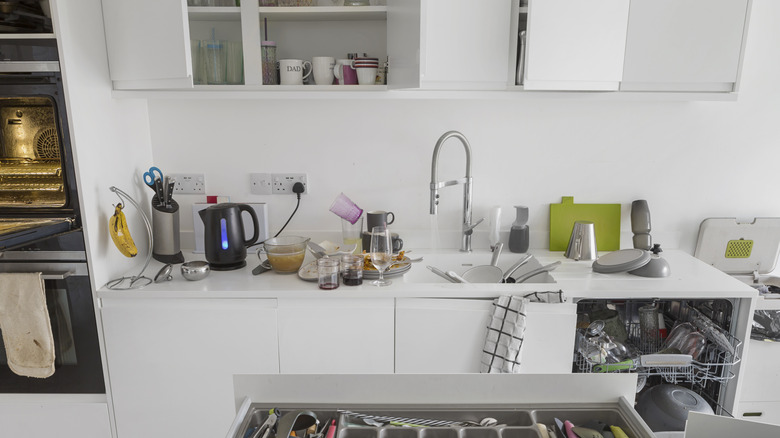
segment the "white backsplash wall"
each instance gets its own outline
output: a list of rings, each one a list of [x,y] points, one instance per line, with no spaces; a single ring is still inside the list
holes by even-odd
[[[394,211],[397,218],[393,228],[406,237],[407,247],[427,247],[436,242],[426,237],[434,228],[429,212],[429,188],[432,152],[436,141],[446,130],[460,130],[471,142],[474,185],[474,218],[486,217],[493,206],[503,207],[502,231],[507,232],[514,218],[513,205],[529,205],[533,247],[546,249],[550,203],[559,203],[562,196],[573,196],[577,203],[619,203],[623,204],[622,247],[631,247],[630,202],[638,198],[649,201],[653,239],[667,247],[693,251],[700,221],[711,216],[780,216],[775,169],[780,161],[780,57],[780,30],[773,24],[780,20],[780,2],[756,0],[753,8],[739,98],[736,102],[709,102],[609,101],[594,99],[587,93],[575,98],[493,97],[486,92],[477,99],[396,99],[379,92],[377,99],[263,99],[231,100],[197,99],[149,100],[149,113],[155,164],[168,173],[205,173],[208,194],[229,195],[234,202],[268,202],[271,233],[275,233],[295,207],[295,196],[259,196],[250,194],[249,173],[306,172],[309,178],[309,191],[285,233],[317,236],[340,230],[339,219],[327,209],[341,191],[363,208]],[[438,220],[444,247],[457,247],[462,204],[462,186],[442,188]],[[441,152],[439,179],[455,179],[464,175],[464,151],[457,140],[449,140]],[[192,219],[190,205],[204,197],[181,194],[183,246],[191,246]],[[475,246],[486,246],[487,219],[475,237]]]

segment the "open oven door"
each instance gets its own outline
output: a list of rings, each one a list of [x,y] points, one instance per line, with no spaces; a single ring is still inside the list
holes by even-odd
[[[74,231],[74,218],[70,217],[62,218],[0,218],[0,251],[8,250],[31,244],[50,237]]]

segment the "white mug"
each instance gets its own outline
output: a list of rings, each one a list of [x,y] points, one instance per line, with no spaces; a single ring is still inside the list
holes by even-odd
[[[303,85],[303,80],[311,74],[312,70],[312,66],[311,62],[297,59],[283,59],[279,61],[280,71],[280,85]],[[308,65],[308,72],[304,73],[307,63]]]
[[[313,77],[316,85],[332,85],[334,78],[334,72],[335,58],[331,57],[312,57],[312,67]]]
[[[376,67],[356,67],[355,69],[357,73],[358,85],[373,85],[376,83],[376,79],[378,68]]]

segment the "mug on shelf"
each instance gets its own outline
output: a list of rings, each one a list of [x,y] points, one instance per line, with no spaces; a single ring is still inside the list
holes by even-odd
[[[303,85],[303,80],[309,77],[312,71],[312,64],[308,61],[296,59],[283,59],[279,61],[280,71],[280,85]],[[306,72],[306,67],[308,64],[308,71]]]
[[[338,59],[334,67],[334,74],[338,81],[340,85],[353,85],[358,83],[355,69],[351,66],[352,60],[350,59]]]
[[[312,57],[312,68],[314,81],[316,85],[333,85],[334,75],[335,58],[324,56]]]

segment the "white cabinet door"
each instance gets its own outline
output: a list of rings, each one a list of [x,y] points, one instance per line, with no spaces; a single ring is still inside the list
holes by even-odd
[[[393,373],[394,313],[394,300],[390,298],[364,298],[290,299],[280,298],[278,307],[280,372],[284,374],[295,373],[316,373],[320,374],[341,373]]]
[[[54,397],[55,400],[35,402],[26,394],[0,395],[0,436],[5,437],[44,438],[56,437],[61,438],[111,438],[111,431],[109,420],[108,408],[106,402],[94,403],[69,400],[66,395],[59,401],[57,396],[40,396],[44,398]]]
[[[524,88],[530,90],[617,90],[622,77],[629,5],[629,0],[602,0],[591,2],[576,0],[531,0],[529,4],[526,40],[526,63]]]
[[[631,11],[629,16],[622,90],[672,91],[713,91],[732,92],[737,79],[749,0],[631,0]]]
[[[180,436],[210,438],[224,435],[235,414],[233,374],[252,373],[278,373],[276,300],[206,299],[107,299],[103,298],[102,317],[110,385],[118,436],[122,438],[144,438]]]
[[[396,373],[479,373],[487,325],[493,309],[492,300],[470,299],[426,299],[398,298],[396,306]],[[557,304],[529,303],[527,310],[527,325],[522,353],[521,373],[571,373],[572,359],[576,318],[576,305],[567,303]]]
[[[192,87],[192,67],[189,37],[189,26],[186,0],[170,0],[166,1],[152,0],[102,0],[103,16],[109,62],[110,75],[115,88],[176,87]]]
[[[509,42],[511,3],[507,0],[488,2],[465,0],[424,0],[420,1],[394,0],[388,2],[388,53],[390,61],[388,79],[390,88],[414,88],[463,90],[506,89],[508,84]]]

